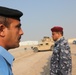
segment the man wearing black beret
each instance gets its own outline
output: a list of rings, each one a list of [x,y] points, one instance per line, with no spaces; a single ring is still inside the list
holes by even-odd
[[[19,47],[19,43],[21,38],[21,35],[23,35],[23,32],[21,28],[20,17],[24,14],[22,12],[18,10],[5,7],[1,6],[0,7],[0,75],[13,75],[12,71],[12,67],[11,69],[13,63],[14,57],[7,51],[10,49],[14,48]]]
[[[67,41],[67,39],[66,41],[64,37],[63,36],[63,28],[59,26],[54,26],[56,27],[51,28],[52,33],[52,37],[55,42],[53,52],[51,59],[50,71],[50,75],[71,75],[72,69],[72,65],[71,54],[70,47]]]

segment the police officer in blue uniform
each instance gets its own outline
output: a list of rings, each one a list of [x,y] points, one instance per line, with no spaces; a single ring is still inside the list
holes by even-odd
[[[14,9],[6,7],[0,6],[0,75],[13,75],[12,71],[12,67],[11,69],[13,63],[14,57],[7,51],[10,49],[14,48],[19,47],[19,43],[22,35],[23,35],[23,32],[21,28],[20,18],[23,14],[21,11]]]
[[[70,47],[67,41],[67,39],[66,41],[64,37],[63,36],[63,28],[59,26],[54,26],[56,27],[51,28],[52,33],[52,37],[55,42],[53,52],[51,59],[51,60],[50,64],[51,62],[50,67],[50,75],[71,75],[72,69],[72,61],[71,54]]]

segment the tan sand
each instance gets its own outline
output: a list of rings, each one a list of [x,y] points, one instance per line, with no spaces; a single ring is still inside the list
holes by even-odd
[[[23,49],[26,47],[22,46],[24,47],[20,47],[16,49],[10,50],[11,53],[15,56],[16,60],[14,62],[13,67],[13,71],[14,75],[41,75],[41,71],[42,72],[45,70],[43,69],[45,65],[46,66],[47,66],[48,58],[51,56],[52,52],[50,51],[35,53],[33,51],[30,47],[27,47],[27,50]],[[70,44],[71,48],[72,58],[72,75],[76,75],[76,45]]]
[[[71,48],[72,58],[72,75],[76,75],[76,45],[71,44]]]

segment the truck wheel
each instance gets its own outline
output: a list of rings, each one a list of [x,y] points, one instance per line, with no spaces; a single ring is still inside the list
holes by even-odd
[[[36,47],[32,50],[34,50],[34,52],[38,52],[38,48]]]
[[[52,52],[53,50],[53,46],[54,48],[53,44],[50,49]]]

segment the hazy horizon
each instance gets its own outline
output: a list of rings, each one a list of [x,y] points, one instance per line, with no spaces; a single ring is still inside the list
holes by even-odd
[[[21,18],[22,27],[24,34],[22,37],[21,41],[31,40],[33,41],[42,39],[44,36],[48,36],[51,37],[51,33],[50,29],[55,26],[62,26],[64,29],[64,37],[67,38],[74,38],[76,37],[75,33],[76,35],[76,24],[75,26],[76,22],[75,20],[76,18],[76,0],[26,0],[28,1],[24,0],[17,0],[13,1],[15,0],[11,1],[13,0],[7,1],[9,0],[3,1],[5,0],[0,0],[0,6],[5,6],[10,8],[17,9],[22,11],[24,15]]]

